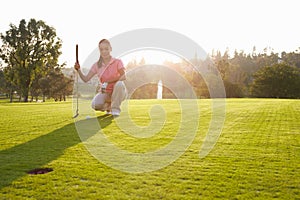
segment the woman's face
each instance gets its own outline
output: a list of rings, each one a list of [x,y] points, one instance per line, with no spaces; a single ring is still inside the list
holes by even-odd
[[[101,42],[103,43],[99,44],[99,48],[100,54],[102,57],[103,58],[109,58],[110,56],[111,49],[110,45],[106,42]]]

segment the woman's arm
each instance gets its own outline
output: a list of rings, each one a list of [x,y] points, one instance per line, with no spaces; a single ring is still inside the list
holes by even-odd
[[[95,74],[94,72],[90,70],[88,74],[86,75],[85,75],[81,72],[79,63],[75,63],[74,67],[77,71],[80,77],[84,82],[88,82]]]

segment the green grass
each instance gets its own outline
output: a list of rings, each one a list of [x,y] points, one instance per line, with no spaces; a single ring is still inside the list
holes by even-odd
[[[79,137],[72,116],[72,103],[0,103],[0,199],[300,199],[300,100],[260,99],[227,99],[226,104],[226,117],[221,136],[212,151],[203,159],[199,159],[199,152],[209,126],[211,115],[211,100],[199,100],[198,105],[201,112],[198,131],[190,147],[177,160],[166,167],[152,172],[134,174],[120,171],[105,165],[90,154]],[[151,123],[149,110],[153,104],[160,104],[166,111],[166,122],[159,133],[149,138],[136,138],[124,133],[111,117],[103,117],[101,113],[97,113],[97,119],[102,127],[105,134],[115,145],[132,152],[143,153],[158,149],[172,141],[178,131],[181,113],[176,100],[131,100],[129,104],[129,113],[133,122],[139,126],[144,126]],[[27,171],[40,167],[50,167],[55,170],[47,174],[37,175],[27,175]],[[89,119],[77,122],[89,127]]]

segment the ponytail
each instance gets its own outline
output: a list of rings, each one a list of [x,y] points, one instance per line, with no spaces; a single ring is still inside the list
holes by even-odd
[[[101,68],[102,66],[102,58],[100,54],[99,61],[98,59],[97,64],[98,68]]]

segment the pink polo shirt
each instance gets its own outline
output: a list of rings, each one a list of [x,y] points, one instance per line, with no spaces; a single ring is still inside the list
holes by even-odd
[[[120,78],[120,75],[119,70],[121,69],[125,69],[121,60],[120,59],[112,58],[108,64],[106,66],[103,62],[102,65],[103,66],[99,68],[98,66],[98,62],[94,63],[91,68],[90,71],[97,74],[98,77],[100,82],[103,83],[115,78]],[[107,85],[106,92],[111,93],[112,93],[115,83],[111,83]]]

